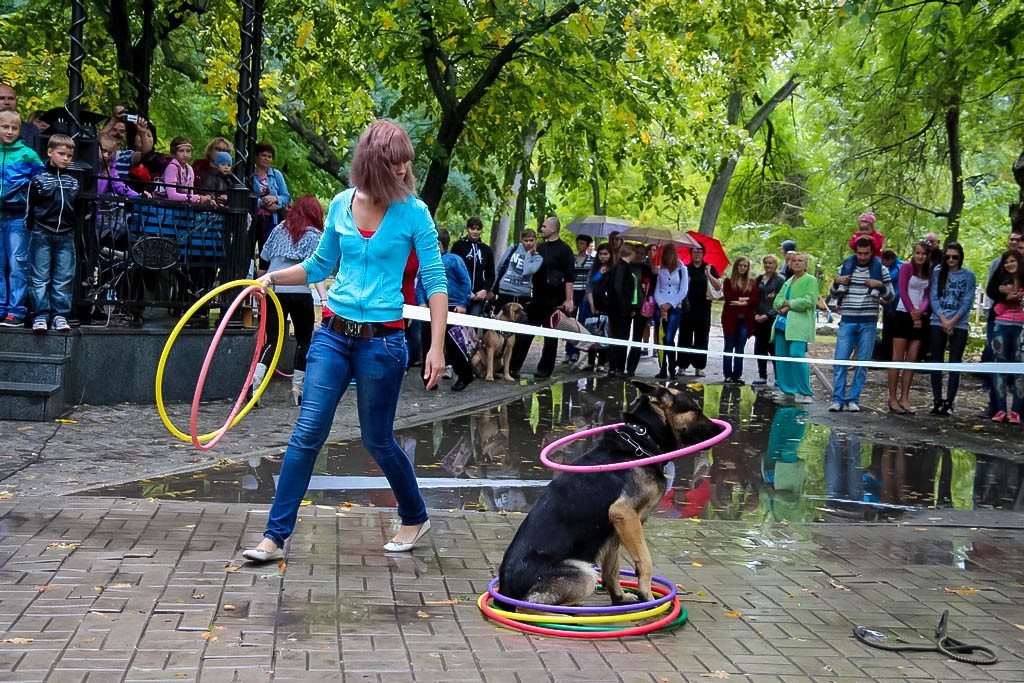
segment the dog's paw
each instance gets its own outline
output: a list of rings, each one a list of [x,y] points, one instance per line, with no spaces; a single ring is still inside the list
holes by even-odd
[[[633,593],[626,593],[619,596],[611,596],[612,605],[618,605],[631,604],[639,602],[639,597]]]

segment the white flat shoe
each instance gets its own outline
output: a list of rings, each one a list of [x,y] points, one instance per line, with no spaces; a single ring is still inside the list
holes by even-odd
[[[282,560],[284,556],[283,549],[279,547],[269,551],[258,548],[253,548],[243,551],[242,556],[247,560],[258,563],[263,563],[273,561]]]
[[[430,520],[426,520],[421,526],[414,539],[410,542],[402,543],[392,540],[383,545],[384,552],[407,552],[413,549],[415,545],[430,528]]]

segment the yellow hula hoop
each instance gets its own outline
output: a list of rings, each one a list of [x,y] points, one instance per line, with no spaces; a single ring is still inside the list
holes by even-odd
[[[573,624],[589,624],[608,623],[637,620],[657,615],[668,610],[673,605],[670,601],[649,609],[638,612],[628,612],[597,616],[584,616],[549,614],[535,614],[512,612],[508,612],[495,607],[496,610],[501,611],[503,616],[509,619],[521,622],[531,622]],[[481,598],[490,595],[486,593]]]
[[[192,437],[178,429],[170,420],[163,401],[162,385],[166,363],[171,349],[179,334],[190,318],[208,302],[223,292],[236,287],[255,286],[263,286],[256,280],[242,279],[223,284],[210,291],[189,308],[173,329],[160,355],[155,380],[155,393],[157,409],[163,423],[170,433],[181,440],[191,443]],[[279,322],[277,339],[274,353],[267,370],[268,377],[272,375],[277,365],[283,344],[284,330],[284,315],[279,299],[273,291],[268,288],[265,292],[273,303]],[[265,380],[254,395],[230,424],[229,428],[235,426],[255,405],[270,383]],[[210,441],[223,431],[220,429],[197,437],[200,442]],[[261,313],[266,314],[265,298]],[[259,355],[260,349],[258,343],[255,353]]]

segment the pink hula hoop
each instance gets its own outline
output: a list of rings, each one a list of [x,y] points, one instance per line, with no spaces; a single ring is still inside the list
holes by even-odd
[[[618,423],[596,427],[581,431],[559,439],[546,446],[541,452],[540,459],[545,466],[560,471],[581,473],[611,471],[633,468],[661,462],[687,455],[713,446],[725,439],[730,435],[733,429],[731,424],[723,420],[711,419],[713,423],[722,428],[722,432],[702,442],[674,451],[629,461],[596,465],[574,465],[553,462],[548,456],[551,452],[572,441],[621,427],[626,423]]]
[[[267,300],[261,287],[254,285],[244,288],[227,310],[222,313],[220,322],[212,340],[199,375],[190,413],[190,435],[194,446],[198,449],[206,451],[212,449],[223,437],[230,428],[232,422],[244,404],[246,392],[253,378],[266,336],[265,331],[266,324]],[[197,426],[198,412],[202,391],[216,349],[223,334],[235,311],[249,294],[255,294],[260,300],[259,326],[256,336],[255,352],[243,387],[223,426],[205,443],[200,441]]]

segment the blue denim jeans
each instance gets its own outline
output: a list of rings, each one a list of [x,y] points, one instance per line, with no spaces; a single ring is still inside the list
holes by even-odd
[[[849,360],[855,349],[857,361],[871,361],[877,333],[877,323],[841,323],[839,326],[834,358],[838,360]],[[833,402],[844,404],[849,403],[859,403],[861,393],[866,381],[867,369],[864,365],[855,368],[852,382],[847,393],[847,373],[850,366],[836,365],[833,372]]]
[[[743,353],[748,336],[748,324],[745,320],[737,321],[735,334],[724,334],[724,351],[727,353]],[[727,356],[723,356],[723,374],[726,379],[732,378],[740,379],[743,371],[743,359]]]
[[[10,314],[23,320],[27,315],[26,296],[28,288],[29,266],[29,235],[26,231],[23,217],[12,219],[6,218],[0,219],[0,319]]]
[[[660,323],[663,327],[664,333],[662,344],[668,346],[676,346],[678,333],[683,314],[682,307],[677,306],[670,308],[666,320]],[[660,365],[660,370],[667,370],[668,373],[674,374],[676,369],[677,357],[676,352],[669,351],[664,353]]]
[[[1022,330],[1022,326],[1006,324],[995,321],[990,347],[993,362],[1020,362],[1022,354],[1020,343]],[[1008,383],[1012,398],[1011,410],[1020,414],[1024,405],[1024,375],[1018,374],[1014,375],[997,374],[991,375],[992,387],[991,393],[993,414],[1007,409],[1006,390]]]
[[[30,272],[29,289],[32,317],[50,318],[55,315],[66,316],[70,314],[72,303],[72,287],[74,280],[76,264],[74,234],[70,233],[57,234],[41,230],[32,230],[29,251]]]
[[[298,420],[287,446],[264,536],[280,547],[293,532],[300,503],[308,487],[316,459],[328,436],[338,403],[354,376],[357,382],[357,409],[363,444],[382,470],[397,500],[399,517],[404,525],[421,524],[428,519],[425,504],[419,492],[412,462],[393,437],[393,425],[399,396],[407,364],[407,348],[404,334],[399,330],[390,335],[365,339],[346,336],[325,327],[316,330],[308,352],[303,398]]]

